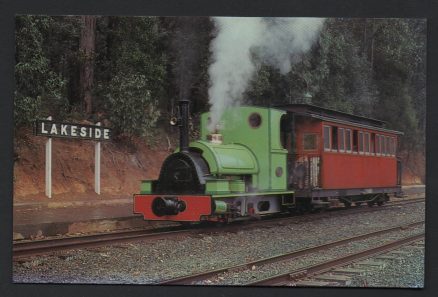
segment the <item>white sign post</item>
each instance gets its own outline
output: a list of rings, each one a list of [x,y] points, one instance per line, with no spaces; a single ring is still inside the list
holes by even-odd
[[[100,195],[101,189],[100,185],[101,141],[111,141],[111,130],[106,127],[101,127],[101,123],[99,121],[95,126],[91,125],[73,124],[57,122],[52,122],[52,117],[50,116],[45,120],[35,120],[35,127],[34,131],[35,135],[48,137],[45,150],[45,177],[46,185],[45,193],[48,198],[52,198],[52,137],[80,139],[85,140],[92,140],[96,141],[95,146],[95,192]]]
[[[97,141],[95,145],[95,192],[100,195],[100,168],[101,146],[101,142],[99,141]],[[99,122],[95,124],[98,126],[101,126],[101,123]],[[96,130],[96,132],[99,131],[100,133],[100,130]]]
[[[48,198],[52,198],[52,139],[50,136],[46,142],[45,153],[45,161],[46,159],[45,166],[45,175],[46,187],[45,191],[46,195]],[[52,120],[52,116],[48,116],[47,120]]]

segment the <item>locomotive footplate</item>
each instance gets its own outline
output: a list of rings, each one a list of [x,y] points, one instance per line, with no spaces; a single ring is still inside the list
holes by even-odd
[[[201,216],[209,216],[212,212],[212,203],[211,196],[199,195],[201,196],[191,195],[151,195],[139,194],[134,196],[134,213],[141,214],[143,215],[145,220],[181,221],[186,221],[191,222],[200,221]]]

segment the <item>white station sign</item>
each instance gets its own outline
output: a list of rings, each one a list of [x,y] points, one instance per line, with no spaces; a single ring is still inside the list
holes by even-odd
[[[45,167],[45,171],[46,193],[47,197],[52,198],[52,137],[91,140],[96,141],[95,146],[95,192],[100,195],[101,190],[100,185],[101,142],[111,140],[111,129],[100,126],[100,122],[95,125],[86,125],[67,123],[56,122],[52,121],[52,117],[48,117],[47,120],[35,120],[34,131],[35,135],[48,137],[46,142],[45,159],[46,163]]]
[[[48,120],[37,120],[35,127],[35,134],[39,136],[54,137],[71,138],[100,141],[107,141],[111,140],[111,129],[105,127],[94,125],[86,125],[66,123],[55,122]]]

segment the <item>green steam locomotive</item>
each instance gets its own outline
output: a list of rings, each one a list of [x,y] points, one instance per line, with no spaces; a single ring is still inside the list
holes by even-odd
[[[341,203],[346,206],[363,203],[382,205],[388,199],[390,193],[401,193],[401,164],[395,153],[400,132],[384,128],[384,122],[305,104],[294,104],[274,108],[256,107],[236,107],[226,110],[213,131],[208,131],[212,115],[208,112],[201,116],[201,139],[188,143],[188,101],[180,101],[180,114],[177,123],[180,127],[180,148],[164,161],[158,180],[145,180],[141,182],[140,194],[134,195],[134,212],[143,215],[146,220],[158,220],[188,222],[210,221],[227,222],[298,210],[324,209]],[[380,166],[378,174],[371,166]]]

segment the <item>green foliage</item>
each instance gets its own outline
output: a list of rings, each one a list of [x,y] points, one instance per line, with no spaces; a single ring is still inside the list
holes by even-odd
[[[419,65],[425,62],[425,53],[424,40],[413,31],[413,25],[409,20],[398,19],[394,20],[379,20],[373,21],[373,25],[377,33],[375,35],[375,59],[373,69],[379,93],[379,98],[378,103],[375,107],[375,116],[384,119],[388,122],[389,127],[403,131],[405,134],[402,148],[411,150],[418,149],[417,145],[424,145],[424,126],[418,122],[418,118],[425,115],[425,94],[417,93],[423,86],[425,90],[425,79],[422,86],[413,84],[413,79],[416,75],[425,76],[424,68]],[[418,106],[414,106],[413,95],[417,97]],[[417,42],[423,40],[423,46],[418,46]]]
[[[315,90],[313,103],[334,109],[366,116],[372,116],[372,107],[376,100],[375,95],[375,88],[369,63],[361,53],[360,41],[354,37],[354,31],[355,27],[354,20],[349,20],[329,19],[326,23],[321,35],[320,41],[317,48],[314,62],[316,65],[317,72],[322,73],[313,81],[317,82],[318,86]]]
[[[274,86],[274,75],[279,72],[266,65],[261,65],[254,78],[251,80],[250,85],[245,94],[246,104],[254,104],[258,105],[267,106],[271,103],[271,99],[274,98],[275,87]]]
[[[106,95],[107,101],[107,110],[110,110],[109,117],[113,127],[118,134],[124,134],[130,137],[136,135],[145,136],[149,136],[151,131],[159,117],[160,113],[157,109],[157,100],[152,99],[148,86],[147,78],[143,75],[137,75],[121,73],[112,78],[109,85],[108,92]]]
[[[100,41],[97,45],[96,78],[101,83],[109,82],[114,75],[121,72],[140,74],[145,77],[153,97],[158,97],[163,93],[162,85],[165,72],[166,53],[160,47],[160,33],[158,29],[157,19],[154,17],[110,17],[107,19],[100,19],[98,23],[98,27],[101,32]]]
[[[66,110],[66,103],[64,95],[65,89],[65,80],[51,68],[50,62],[50,57],[45,50],[49,41],[46,36],[54,23],[52,17],[19,16],[16,20],[16,60],[15,73],[16,89],[14,95],[14,114],[16,126],[30,125],[36,118],[50,115],[61,114]]]
[[[163,79],[165,72],[164,64],[166,60],[165,52],[160,51],[159,35],[156,18],[150,17],[111,17],[107,19],[99,19],[98,27],[101,34],[97,47],[96,78],[99,86],[95,93],[97,106],[99,110],[104,110],[112,123],[116,133],[132,136],[137,135],[151,135],[152,129],[161,113],[158,109],[158,104],[163,92]]]
[[[426,30],[425,21],[420,19],[336,19],[326,19],[319,38],[310,51],[300,56],[299,62],[292,65],[290,72],[284,75],[277,70],[255,59],[258,69],[245,94],[246,103],[264,105],[295,103],[310,103],[343,111],[386,120],[389,128],[403,130],[405,149],[412,150],[424,148],[426,108]],[[208,17],[192,20],[179,21],[171,17],[97,17],[94,62],[94,82],[93,105],[97,115],[108,118],[118,133],[130,136],[150,134],[160,117],[173,111],[174,101],[182,91],[182,78],[186,79],[186,91],[192,102],[192,112],[197,113],[208,108],[208,91],[209,85],[208,68],[211,61],[210,42],[214,34],[214,26]],[[14,111],[16,126],[29,125],[35,118],[53,115],[58,119],[66,117],[81,121],[85,116],[80,108],[79,83],[80,62],[83,57],[79,50],[81,27],[80,17],[71,16],[52,17],[46,16],[17,16],[16,21],[16,53]],[[177,52],[182,33],[190,35],[192,24],[197,28],[191,40],[197,40],[191,44],[193,59],[184,59],[184,51]],[[197,60],[191,74],[186,77],[182,61]]]
[[[345,20],[329,19],[325,24],[318,41],[311,51],[301,55],[300,61],[292,66],[289,74],[281,75],[277,70],[265,65],[261,65],[246,94],[247,102],[251,101],[257,104],[268,105],[273,101],[277,103],[310,103],[329,108],[357,114],[370,116],[373,109],[372,107],[376,100],[375,95],[375,86],[372,80],[372,74],[370,66],[365,57],[360,53],[360,42],[354,39],[354,27]]]
[[[164,92],[162,96],[167,99],[160,102],[160,107],[163,111],[173,115],[176,113],[176,101],[180,98],[189,98],[191,102],[190,107],[192,115],[202,112],[208,111],[208,90],[210,85],[208,73],[208,69],[210,64],[211,53],[209,49],[214,27],[212,21],[209,17],[160,17],[158,25],[159,33],[161,37],[160,42],[162,51],[166,53],[166,72],[163,86]],[[168,123],[167,118],[165,123]]]

